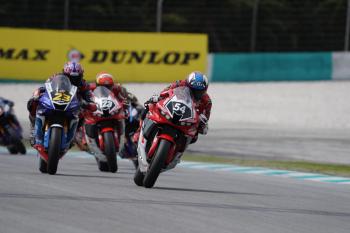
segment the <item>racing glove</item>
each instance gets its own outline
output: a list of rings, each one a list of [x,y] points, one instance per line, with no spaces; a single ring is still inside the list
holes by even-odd
[[[39,87],[38,89],[34,91],[32,98],[34,101],[38,101],[40,97],[45,91],[45,87]]]
[[[160,95],[158,94],[153,94],[149,100],[149,102],[153,103],[157,103],[160,99]]]
[[[93,112],[97,110],[97,107],[95,103],[93,102],[87,102],[86,100],[82,100],[81,102],[81,106],[82,108],[90,111]]]

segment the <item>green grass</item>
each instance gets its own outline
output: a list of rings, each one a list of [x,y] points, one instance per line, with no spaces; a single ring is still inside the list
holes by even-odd
[[[350,165],[332,164],[321,163],[301,161],[290,161],[268,160],[262,160],[240,159],[227,157],[195,154],[185,154],[182,158],[183,160],[188,161],[215,163],[231,164],[243,166],[263,167],[276,169],[287,170],[300,171],[305,172],[320,173],[332,175],[343,176],[350,177]]]

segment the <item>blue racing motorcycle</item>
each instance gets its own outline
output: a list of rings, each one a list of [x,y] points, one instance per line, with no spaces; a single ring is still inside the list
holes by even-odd
[[[64,75],[56,75],[45,83],[45,92],[41,95],[36,115],[35,126],[35,143],[43,146],[40,150],[37,148],[40,158],[39,170],[43,173],[56,174],[59,160],[67,152],[71,145],[78,123],[79,118],[80,106],[77,96],[77,87],[71,84],[68,77]]]

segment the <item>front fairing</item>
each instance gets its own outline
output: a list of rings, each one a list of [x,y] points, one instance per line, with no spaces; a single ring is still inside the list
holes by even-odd
[[[80,104],[78,98],[75,96],[70,103],[66,109],[67,112],[78,112],[80,109]]]
[[[50,97],[47,91],[46,90],[40,98],[39,102],[39,106],[44,109],[50,111],[50,110],[54,110],[55,108],[52,102],[51,101]]]
[[[167,124],[171,125],[175,128],[180,130],[184,133],[192,137],[196,134],[199,122],[199,117],[197,111],[196,111],[194,102],[190,93],[190,90],[186,87],[180,87],[170,90],[168,98],[166,98],[158,102],[157,104],[150,107],[150,111],[149,118],[156,122],[163,124]]]
[[[160,125],[164,124],[169,125],[170,125],[174,128],[191,137],[193,137],[195,136],[197,132],[198,125],[197,123],[186,125],[181,125],[175,124],[173,123],[162,114],[161,115],[161,110],[156,106],[152,105],[154,106],[150,106],[150,110],[148,115],[147,117],[151,120],[155,122]]]
[[[42,115],[53,115],[56,111],[60,112],[64,112],[66,116],[78,116],[80,108],[79,101],[76,94],[77,90],[77,87],[71,85],[68,78],[64,76],[62,77],[55,78],[49,82],[45,83],[45,91],[41,97],[40,96],[39,102],[38,113]]]
[[[97,110],[93,113],[94,117],[97,121],[114,119],[115,120],[120,120],[125,119],[125,115],[123,109],[123,105],[117,99],[111,91],[105,87],[101,86],[98,86],[93,92],[93,100],[97,107]]]
[[[63,114],[65,116],[70,118],[74,118],[78,117],[80,110],[80,105],[78,100],[75,96],[73,99],[64,111],[60,110],[58,110],[54,107],[52,103],[48,97],[48,94],[45,92],[41,98],[39,103],[40,103],[38,107],[37,112],[40,115],[49,116],[53,115],[57,112],[59,112]]]

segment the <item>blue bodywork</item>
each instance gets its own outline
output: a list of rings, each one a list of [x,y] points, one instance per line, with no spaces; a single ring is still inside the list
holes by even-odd
[[[50,139],[51,131],[53,127],[60,127],[64,128],[63,122],[69,122],[68,131],[63,130],[61,142],[61,151],[64,151],[68,149],[73,138],[78,124],[78,117],[80,110],[80,104],[76,94],[70,98],[72,98],[68,105],[59,105],[53,101],[51,99],[47,89],[46,89],[39,99],[39,104],[37,110],[37,115],[35,125],[35,138],[36,144],[42,144],[47,150],[48,148]],[[49,127],[44,128],[45,126],[45,122],[49,122]],[[54,96],[57,92],[52,90],[51,95]]]

